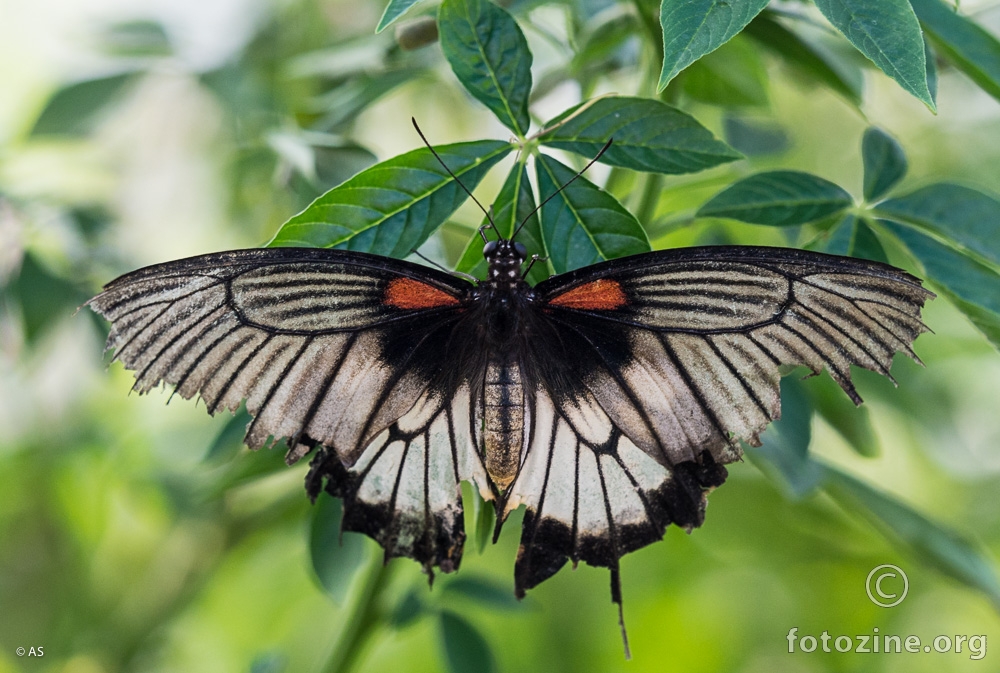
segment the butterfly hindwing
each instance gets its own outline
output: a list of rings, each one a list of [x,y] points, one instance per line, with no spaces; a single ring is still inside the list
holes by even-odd
[[[522,504],[526,506],[520,548],[514,574],[518,596],[551,576],[569,560],[610,568],[616,574],[619,557],[660,539],[671,522],[689,530],[703,523],[706,491],[724,482],[727,471],[707,451],[692,460],[665,467],[636,446],[615,424],[592,395],[586,392],[574,398],[555,398],[542,387],[532,397],[532,436],[520,473],[505,496],[503,517]],[[616,579],[612,589],[616,602],[621,602]]]
[[[343,529],[364,533],[381,543],[387,558],[406,556],[419,561],[430,575],[435,565],[446,573],[458,569],[465,537],[460,482],[469,481],[476,484],[485,498],[492,497],[480,455],[471,447],[478,446],[482,414],[478,399],[462,386],[448,394],[426,391],[405,415],[379,434],[350,468],[346,468],[336,454],[320,451],[313,460],[307,480],[307,490],[314,499],[322,488],[344,501]]]

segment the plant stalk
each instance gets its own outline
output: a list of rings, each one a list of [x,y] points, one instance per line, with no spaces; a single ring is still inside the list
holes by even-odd
[[[322,673],[348,673],[353,670],[366,644],[383,620],[378,605],[381,594],[387,583],[390,573],[388,566],[384,564],[380,553],[372,553],[362,584],[358,587],[346,609],[346,618],[328,658],[321,669]]]

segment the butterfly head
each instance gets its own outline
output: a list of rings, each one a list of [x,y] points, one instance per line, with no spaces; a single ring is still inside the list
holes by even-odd
[[[489,266],[489,280],[495,282],[515,284],[521,280],[521,267],[527,258],[527,249],[522,243],[504,239],[487,241],[483,250],[483,254]]]

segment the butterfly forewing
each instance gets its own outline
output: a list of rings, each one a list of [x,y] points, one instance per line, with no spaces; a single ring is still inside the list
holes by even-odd
[[[162,383],[174,384],[179,395],[188,398],[200,393],[210,412],[236,409],[244,399],[254,420],[247,432],[247,445],[257,449],[273,438],[308,439],[334,449],[351,464],[375,435],[403,415],[430,383],[424,373],[431,365],[413,361],[431,336],[456,315],[469,285],[448,275],[403,262],[370,255],[325,250],[273,249],[218,253],[151,267],[118,278],[89,304],[113,323],[107,344],[126,367],[137,372],[135,388],[143,393]],[[294,445],[289,459],[298,459],[310,444]]]

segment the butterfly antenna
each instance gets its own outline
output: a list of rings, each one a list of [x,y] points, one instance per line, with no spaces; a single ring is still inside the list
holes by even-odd
[[[597,162],[605,152],[609,149],[613,142],[612,137],[593,158],[578,172],[569,180],[542,201],[529,215],[525,217],[512,234],[511,239],[512,241],[524,225],[546,204],[565,189],[590,168],[593,164]]]
[[[463,278],[477,284],[480,281],[476,277],[466,273],[450,270],[436,261],[424,255],[416,249],[411,249],[410,253],[419,257],[423,260],[432,265],[451,275]]]
[[[411,117],[412,124],[425,145],[447,172],[480,209],[485,214],[491,225],[494,224],[491,214],[476,198],[472,193],[451,170],[431,145],[421,130],[415,118]]]

